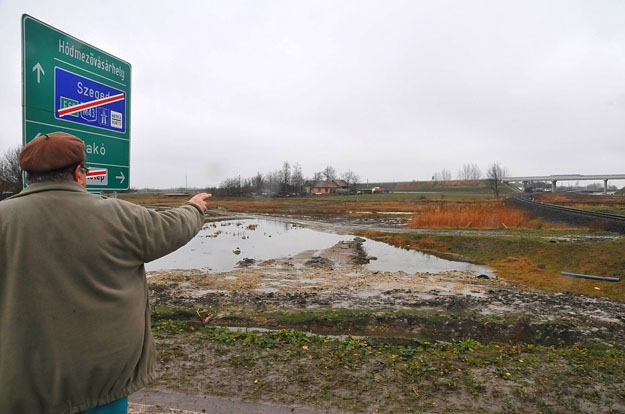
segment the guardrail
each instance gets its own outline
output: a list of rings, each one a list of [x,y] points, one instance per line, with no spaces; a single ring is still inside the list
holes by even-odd
[[[625,217],[606,213],[588,211],[579,209],[564,207],[556,205],[544,203],[533,200],[531,194],[518,194],[507,198],[505,202],[514,205],[538,216],[550,222],[566,224],[578,226],[590,226],[598,229],[617,232],[625,234]]]

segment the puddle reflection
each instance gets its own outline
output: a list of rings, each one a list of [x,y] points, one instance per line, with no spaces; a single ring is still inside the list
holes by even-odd
[[[253,259],[257,261],[292,256],[306,250],[321,250],[326,249],[343,240],[351,240],[353,237],[320,232],[283,222],[267,220],[249,220],[226,221],[206,224],[197,236],[186,245],[170,254],[145,265],[147,270],[184,269],[197,269],[216,273],[234,270],[238,262],[245,258]]]
[[[406,250],[399,248],[380,242],[367,239],[363,246],[369,256],[377,257],[377,260],[373,260],[365,267],[371,270],[394,272],[401,271],[408,273],[424,272],[435,273],[446,271],[466,271],[476,275],[485,274],[491,276],[494,274],[490,268],[463,262],[452,261],[443,259],[415,250]]]

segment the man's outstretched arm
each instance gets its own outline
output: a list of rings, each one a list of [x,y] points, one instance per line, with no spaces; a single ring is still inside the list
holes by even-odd
[[[207,208],[206,200],[213,195],[206,193],[195,194],[184,206],[162,212],[146,211],[145,221],[143,258],[144,262],[149,262],[165,255],[181,247],[191,240],[201,229],[204,222],[203,212],[205,212]]]

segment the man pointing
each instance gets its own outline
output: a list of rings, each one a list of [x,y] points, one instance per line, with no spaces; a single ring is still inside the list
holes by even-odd
[[[62,132],[55,132],[38,137],[25,146],[20,155],[20,165],[27,173],[28,187],[19,194],[0,203],[0,413],[30,413],[127,412],[127,396],[152,381],[155,349],[150,326],[150,314],[144,264],[172,252],[187,243],[202,228],[208,193],[196,194],[183,206],[164,212],[155,212],[124,201],[93,195],[86,191],[85,145],[79,138]]]

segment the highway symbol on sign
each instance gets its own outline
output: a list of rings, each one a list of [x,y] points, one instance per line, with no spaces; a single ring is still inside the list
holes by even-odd
[[[66,107],[58,110],[58,116],[60,117],[82,111],[98,107],[110,103],[119,101],[125,99],[124,93],[118,95],[107,97],[84,103]],[[103,122],[105,122],[106,118],[103,118]]]

